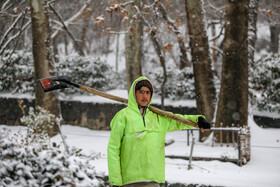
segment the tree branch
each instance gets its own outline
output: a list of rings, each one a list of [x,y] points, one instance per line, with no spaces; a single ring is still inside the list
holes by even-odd
[[[22,32],[23,31],[31,24],[31,20],[29,20],[22,28],[19,32],[10,38],[3,46],[0,50],[0,55],[2,55],[2,54],[9,43],[18,37]],[[1,68],[0,69],[1,69],[10,62],[8,61],[4,64],[3,64]],[[10,54],[10,56],[9,59],[11,56]]]
[[[4,48],[2,47],[4,43],[5,40],[9,34],[15,27],[23,15],[23,13],[20,13],[9,28],[8,29],[3,36],[0,42],[0,49]],[[2,54],[1,52],[0,54]]]
[[[224,28],[223,26],[222,26],[218,35],[213,37],[214,38],[209,39],[209,42],[213,41],[217,39],[221,36],[222,36]]]
[[[22,28],[22,29],[13,36],[10,38],[9,38],[8,42],[7,40],[5,44],[1,44],[3,45],[1,46],[0,44],[0,55],[2,55],[2,54],[7,46],[8,46],[8,44],[18,37],[22,32],[23,31],[31,24],[31,20],[29,20]],[[9,32],[11,31],[6,31]],[[2,42],[4,43],[4,41]]]
[[[10,1],[11,0],[7,0],[6,3],[5,1],[3,5],[2,5],[0,13],[2,13],[9,9],[13,4],[8,5],[8,4]]]
[[[64,22],[62,18],[56,11],[50,3],[49,6],[57,17],[58,17],[59,20],[63,26],[63,27],[73,41],[75,45],[75,48],[80,52],[78,53],[82,56],[86,56],[85,55],[81,49],[79,45],[71,33],[68,29]]]
[[[160,2],[159,3],[158,10],[160,11],[163,17],[163,18],[168,25],[172,30],[177,37],[177,39],[179,46],[181,54],[180,57],[180,69],[182,69],[187,66],[187,65],[191,63],[188,60],[187,55],[187,51],[185,45],[183,36],[174,22],[168,15],[167,11],[164,5]]]
[[[152,27],[145,18],[142,13],[139,9],[138,6],[134,5],[134,7],[137,11],[138,14],[141,18],[144,23],[150,30],[150,38],[154,46],[157,56],[159,57],[160,63],[163,69],[163,81],[161,87],[161,108],[164,109],[164,103],[165,89],[165,85],[167,81],[167,75],[166,64],[162,48],[163,48],[158,40],[157,32],[157,28],[156,27]]]
[[[209,47],[214,50],[215,50],[221,54],[222,56],[223,54],[223,50],[217,47],[213,46],[210,45]]]
[[[19,33],[18,31],[18,36],[17,36],[18,38],[21,34],[23,30],[24,23],[26,14],[27,14],[27,10],[26,8],[24,15],[23,16],[22,23],[20,29]],[[19,38],[16,42],[16,43],[12,52],[12,54],[11,52],[7,61],[7,63],[11,63],[10,62],[11,57],[15,50],[18,44],[19,40]]]
[[[52,36],[50,37],[55,38],[60,31],[62,31],[62,29],[61,28],[65,25],[67,28],[70,24],[71,23],[75,22],[82,18],[83,15],[86,10],[87,10],[88,6],[86,3],[81,9],[79,12],[78,12],[73,16],[72,17],[65,21],[64,20],[62,24],[60,20],[58,23],[59,24],[61,24],[52,35]],[[57,13],[56,11],[55,15]],[[50,2],[49,5],[51,4]],[[64,22],[64,25],[63,24]]]

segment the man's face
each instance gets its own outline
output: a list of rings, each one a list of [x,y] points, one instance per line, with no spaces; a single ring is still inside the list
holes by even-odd
[[[136,100],[138,104],[138,105],[143,106],[147,106],[149,104],[151,97],[151,93],[148,87],[142,86],[140,90],[136,90],[135,96],[136,94]]]

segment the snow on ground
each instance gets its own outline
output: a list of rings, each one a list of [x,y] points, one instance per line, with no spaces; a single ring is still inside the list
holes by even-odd
[[[170,183],[196,184],[216,186],[253,186],[280,187],[280,129],[272,129],[274,128],[263,129],[256,125],[251,116],[249,116],[249,125],[251,129],[251,160],[245,165],[241,167],[233,163],[217,161],[192,161],[192,169],[188,170],[189,160],[166,158],[166,180]],[[101,175],[108,175],[107,162],[107,146],[109,139],[110,131],[96,131],[81,127],[66,125],[62,125],[62,133],[67,137],[66,141],[69,146],[74,146],[83,150],[83,153],[87,154],[100,153],[100,158],[94,161],[97,172]],[[197,142],[197,132],[195,132],[196,142],[194,148],[193,156],[198,156],[219,157],[222,155],[237,159],[238,155],[237,149],[233,147],[219,146],[212,148],[210,142],[203,144]],[[166,140],[172,139],[176,142],[166,147],[166,155],[189,156],[190,152],[190,146],[187,146],[187,131],[177,131],[167,133]],[[78,100],[82,102],[113,102],[110,100],[95,96],[81,96],[77,97],[73,96],[70,100]],[[195,102],[191,101],[177,102],[166,100],[166,105],[170,104],[178,106],[195,106]],[[127,90],[114,90],[107,93],[127,98]],[[14,131],[26,131],[26,127],[20,127],[0,125],[0,128],[6,127]],[[51,140],[62,144],[61,137],[58,135]],[[160,99],[154,98],[153,103],[160,103]],[[24,98],[33,99],[29,95]],[[5,97],[11,97],[8,93]],[[23,98],[23,94],[17,96]],[[251,109],[250,113],[254,113]],[[12,97],[17,97],[14,94]],[[279,113],[277,117],[279,118]]]
[[[252,186],[257,187],[259,186],[280,187],[280,129],[265,129],[258,127],[250,116],[249,121],[249,125],[251,128],[251,160],[245,165],[241,167],[229,162],[213,161],[192,161],[192,169],[188,170],[189,160],[175,159],[166,158],[166,180],[171,183],[198,184],[216,186]],[[101,175],[108,175],[107,162],[107,155],[106,151],[110,133],[109,131],[97,131],[75,126],[63,125],[61,130],[66,137],[66,141],[68,145],[77,147],[82,149],[84,154],[100,153],[100,159],[98,159],[94,162],[97,172]],[[190,146],[187,146],[187,131],[177,131],[167,133],[167,140],[172,138],[176,142],[166,147],[166,155],[182,155],[189,156]],[[228,156],[235,157],[237,156],[237,150],[231,147],[216,147],[212,148],[199,143],[196,141],[194,148],[194,156],[203,156],[218,155],[227,152]],[[16,132],[20,130],[25,131],[26,127],[18,127],[1,125],[0,128],[7,127]],[[53,141],[61,143],[61,137],[58,135],[51,139]]]
[[[178,182],[188,184],[200,184],[216,186],[280,186],[280,129],[262,129],[255,124],[250,117],[249,123],[251,130],[251,159],[247,164],[242,167],[237,166],[236,164],[217,161],[192,161],[192,170],[188,170],[188,166],[189,162],[187,160],[166,158],[166,180],[169,182],[174,183]],[[96,170],[100,173],[108,174],[107,165],[107,155],[106,150],[110,132],[106,131],[94,131],[78,127],[67,126],[63,126],[62,132],[68,137],[67,141],[71,146],[75,146],[81,148],[87,153],[98,152],[101,154],[101,158],[96,161]],[[172,138],[176,142],[166,147],[166,154],[181,155],[188,154],[190,149],[187,145],[186,131],[176,131],[167,133],[167,139]],[[217,152],[220,152],[221,147],[210,149],[208,147],[201,145],[194,146],[194,157],[199,153],[204,153],[204,155],[213,155]],[[237,149],[236,152],[228,152],[229,155],[233,157],[237,154]],[[52,140],[59,141],[60,137],[57,136]],[[228,148],[224,147],[226,152]]]

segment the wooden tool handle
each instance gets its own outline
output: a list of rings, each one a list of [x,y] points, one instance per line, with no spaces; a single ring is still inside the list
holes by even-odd
[[[165,111],[160,109],[153,106],[149,106],[149,109],[154,112],[158,114],[172,119],[188,125],[197,128],[199,128],[197,124],[189,120],[185,119],[181,117]],[[79,87],[80,89],[90,93],[92,93],[99,96],[112,100],[128,104],[128,99],[127,99],[113,95],[105,93],[95,89],[82,85],[79,84]]]

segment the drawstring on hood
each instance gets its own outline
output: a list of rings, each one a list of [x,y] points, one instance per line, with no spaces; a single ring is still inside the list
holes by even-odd
[[[139,105],[139,109],[142,116],[144,117],[144,116],[146,112],[147,107],[145,106],[146,107],[140,106]]]

